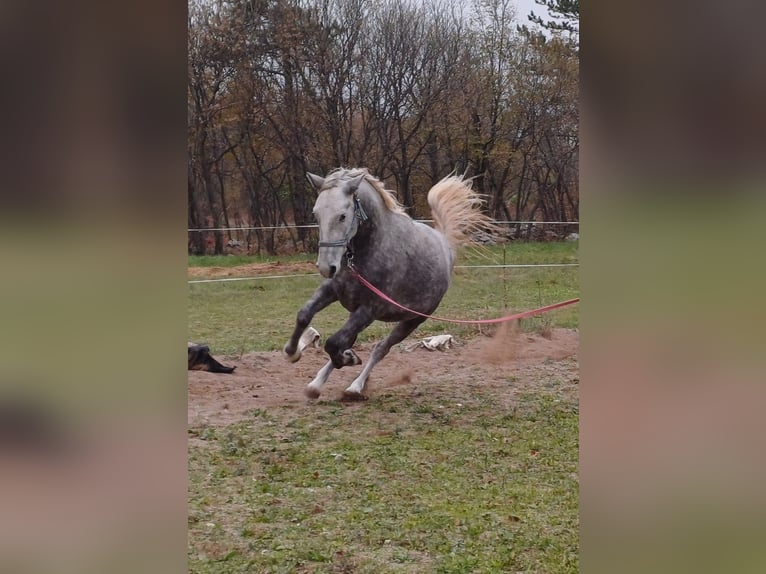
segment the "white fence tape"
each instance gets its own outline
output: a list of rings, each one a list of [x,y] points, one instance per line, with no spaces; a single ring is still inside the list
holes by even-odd
[[[258,276],[246,277],[224,278],[210,279],[188,280],[189,284],[222,282],[228,282],[252,280],[265,279],[280,279],[300,277],[304,277],[319,276],[319,273],[315,273],[311,274],[297,274],[277,276]]]
[[[283,279],[290,278],[319,276],[318,272],[309,274],[297,274],[285,275],[263,276],[240,277],[228,278],[206,279],[189,280],[188,284],[227,282],[266,279]],[[458,265],[454,268],[468,269],[475,268],[544,268],[567,267],[577,267],[580,263],[567,263],[565,264],[508,264],[486,265]]]
[[[269,230],[292,229],[314,229],[319,227],[315,224],[309,224],[305,225],[292,225],[270,226],[227,227],[207,228],[193,228],[187,229],[187,232],[202,232],[225,231],[246,231]],[[556,221],[551,222],[547,221],[510,221],[498,220],[491,222],[498,225],[579,225],[579,221],[568,222]],[[426,219],[414,220],[423,223],[432,223],[434,220]]]

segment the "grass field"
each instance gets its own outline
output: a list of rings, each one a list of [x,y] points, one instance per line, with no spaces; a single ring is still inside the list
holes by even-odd
[[[189,569],[193,572],[346,572],[363,573],[410,572],[466,573],[536,572],[549,574],[577,572],[578,557],[577,474],[578,424],[577,405],[549,396],[525,396],[516,410],[497,409],[490,396],[478,397],[448,409],[438,408],[446,399],[437,395],[404,402],[393,396],[382,397],[360,409],[322,402],[309,412],[286,410],[252,412],[253,420],[225,428],[191,428],[194,443],[189,452]]]
[[[492,384],[481,369],[463,365],[458,372],[446,359],[442,371],[420,373],[417,388],[403,386],[380,390],[366,403],[350,405],[323,400],[251,409],[244,420],[227,425],[195,419],[189,426],[189,469],[188,570],[195,573],[477,573],[570,574],[578,571],[578,430],[579,406],[574,376],[550,361],[521,372],[495,368]],[[292,328],[294,314],[319,282],[318,276],[287,279],[189,285],[190,340],[209,343],[216,354],[279,350]],[[576,268],[458,271],[438,314],[467,318],[498,316],[508,309],[521,310],[578,296]],[[515,244],[486,251],[482,259],[468,253],[460,263],[576,263],[577,244]],[[554,326],[577,327],[577,305],[523,324],[528,331]],[[334,332],[346,315],[338,305],[323,312],[313,324],[324,334]],[[387,326],[374,324],[360,339],[375,340],[387,332]],[[190,259],[190,266],[225,266],[219,259]],[[449,325],[450,332],[469,339],[477,330]],[[447,329],[429,320],[415,336]],[[258,262],[257,257],[236,264]]]
[[[290,334],[296,313],[320,283],[320,276],[301,276],[287,279],[258,279],[238,282],[191,284],[189,288],[189,341],[209,344],[217,353],[238,354],[249,351],[280,350]],[[437,315],[453,318],[468,319],[494,318],[510,312],[526,310],[578,296],[578,267],[557,268],[473,269],[456,269],[453,283],[437,311]],[[518,243],[464,252],[457,265],[489,264],[577,263],[577,243],[553,242],[549,243]],[[225,267],[257,262],[314,262],[314,254],[281,258],[262,258],[251,256],[189,257],[189,265]],[[534,330],[553,326],[574,327],[578,325],[578,309],[576,305],[556,311],[552,316],[535,317],[521,321],[521,329]],[[313,325],[322,333],[332,333],[342,325],[348,314],[340,305],[334,304],[316,316]],[[447,324],[427,320],[413,336],[417,337],[447,332],[460,336],[471,336],[479,331],[479,327]],[[360,342],[380,339],[389,331],[390,325],[376,322],[358,337]]]

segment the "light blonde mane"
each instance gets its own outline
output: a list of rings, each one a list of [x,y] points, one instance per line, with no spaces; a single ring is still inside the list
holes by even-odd
[[[351,179],[360,175],[364,175],[365,180],[378,194],[383,202],[384,206],[390,211],[401,214],[406,214],[403,206],[398,202],[395,192],[386,189],[383,182],[369,172],[367,168],[359,168],[351,169],[339,168],[328,174],[328,179]]]

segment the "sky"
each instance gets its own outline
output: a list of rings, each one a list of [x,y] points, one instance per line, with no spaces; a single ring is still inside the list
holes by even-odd
[[[520,25],[529,25],[531,24],[527,18],[530,12],[534,12],[538,16],[546,17],[548,14],[546,8],[535,3],[535,0],[513,0],[516,7],[517,20]]]

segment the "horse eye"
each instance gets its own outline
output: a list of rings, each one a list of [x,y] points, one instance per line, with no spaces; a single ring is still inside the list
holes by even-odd
[[[342,221],[340,222],[345,221],[346,217],[346,215],[345,214],[341,214],[339,220]]]

